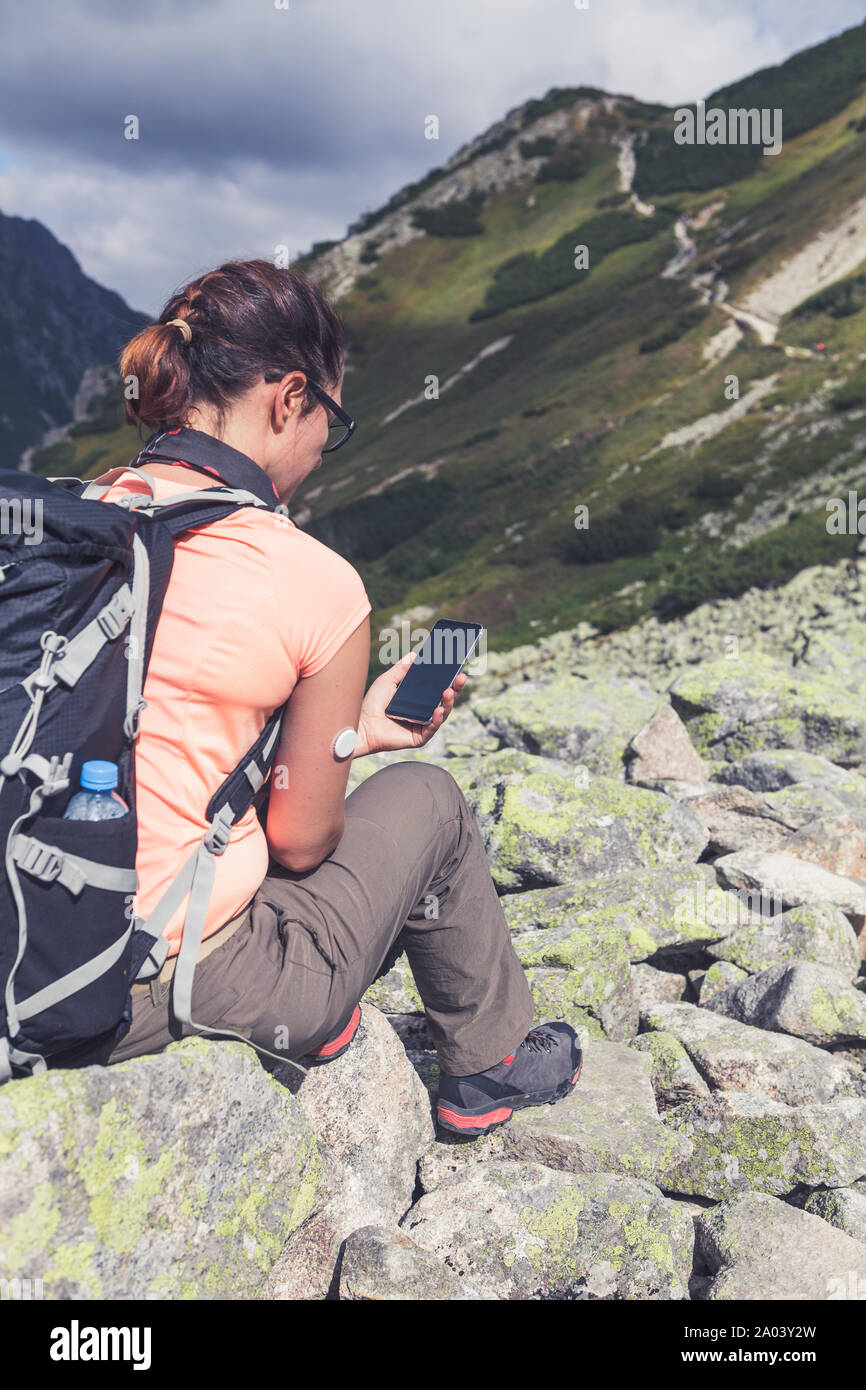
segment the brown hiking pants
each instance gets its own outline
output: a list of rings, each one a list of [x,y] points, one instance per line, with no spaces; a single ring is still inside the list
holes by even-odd
[[[486,1069],[515,1051],[532,1025],[534,1004],[491,878],[480,830],[453,776],[440,766],[409,759],[378,770],[345,800],[345,831],[337,848],[316,869],[296,875],[271,860],[269,871],[238,927],[197,963],[193,988],[192,1016],[199,1024],[238,1031],[273,1052],[295,1059],[337,1034],[368,987],[405,949],[425,1011],[442,1072],[463,1076]],[[112,1063],[159,1050],[196,1030],[178,1024],[169,1010],[171,982],[164,973],[150,985],[134,986],[132,1028],[105,1060]]]

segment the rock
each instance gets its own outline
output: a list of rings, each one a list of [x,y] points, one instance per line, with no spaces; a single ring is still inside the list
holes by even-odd
[[[866,923],[866,885],[840,876],[785,853],[768,854],[744,851],[715,860],[714,867],[723,886],[761,897],[762,901],[781,905],[782,909],[802,905],[836,906],[844,913],[857,931]]]
[[[866,813],[866,777],[850,771],[845,782],[801,782],[783,787],[775,792],[766,793],[764,797],[768,812],[795,831],[802,829],[817,819],[830,819],[847,816],[861,819]]]
[[[626,1046],[605,1042],[588,1044],[579,1081],[571,1095],[552,1106],[533,1107],[517,1112],[501,1132],[501,1146],[504,1157],[539,1162],[551,1168],[577,1173],[598,1172],[620,1173],[661,1184],[668,1168],[688,1152],[679,1140],[671,1146],[671,1132],[659,1119],[651,1079],[653,1062]]]
[[[290,1235],[315,1211],[324,1195],[323,1163],[313,1131],[298,1101],[267,1075],[251,1049],[241,1043],[188,1038],[163,1051],[112,1066],[52,1071],[10,1083],[0,1094],[0,1227],[5,1233],[0,1252],[2,1278],[40,1278],[50,1299],[232,1299],[256,1297]]]
[[[741,982],[749,978],[747,972],[737,966],[725,961],[712,964],[701,976],[698,992],[699,1003],[705,1007],[718,995],[731,989]]]
[[[702,781],[706,776],[706,768],[694,748],[684,725],[669,703],[664,703],[630,742],[626,753],[628,781],[637,782],[646,779],[674,779],[686,781]]]
[[[658,1109],[665,1110],[697,1098],[709,1095],[709,1088],[692,1063],[684,1047],[673,1034],[658,1031],[643,1034],[631,1040],[630,1047],[648,1054],[652,1061],[651,1081]]]
[[[738,896],[724,891],[717,885],[713,866],[702,864],[673,864],[662,869],[636,869],[548,889],[540,889],[507,896],[503,904],[510,927],[519,943],[519,934],[535,930],[561,930],[566,933],[590,927],[597,932],[608,930],[620,937],[629,959],[637,963],[662,952],[671,961],[679,953],[725,937],[744,915]]]
[[[750,753],[773,748],[802,749],[832,761],[856,765],[866,760],[866,720],[861,699],[840,685],[837,680],[811,672],[807,674],[769,654],[753,652],[738,660],[722,658],[707,662],[677,678],[670,688],[671,704],[683,720],[699,754],[737,760]]]
[[[707,1002],[710,1009],[754,1026],[786,1033],[823,1046],[854,1041],[866,1041],[866,995],[852,986],[845,975],[827,966],[802,962],[775,965],[716,994]]]
[[[735,934],[707,946],[708,954],[732,963],[751,973],[758,973],[773,964],[798,961],[827,965],[839,971],[852,980],[858,975],[861,963],[857,938],[849,921],[838,908],[814,905],[796,907],[772,917],[765,918],[758,915],[754,922],[740,927]]]
[[[760,1095],[794,1106],[826,1102],[839,1095],[866,1097],[866,1075],[859,1065],[826,1052],[798,1038],[765,1031],[687,1003],[656,1005],[641,1015],[641,1028],[672,1033],[682,1044],[700,1074],[714,1090],[724,1092],[741,1091]]]
[[[862,1242],[866,1242],[866,1181],[857,1181],[849,1187],[831,1189],[811,1193],[804,1203],[804,1209]]]
[[[786,852],[844,877],[862,879],[866,878],[866,814],[817,818],[807,823],[789,837],[784,847]]]
[[[571,1023],[581,1040],[610,1038],[615,1040],[628,1038],[638,1030],[639,1007],[635,985],[628,974],[613,982],[601,974],[597,977],[590,971],[538,968],[526,966],[525,971],[534,1005],[534,1021],[539,1023],[559,1019]]]
[[[382,1012],[408,1015],[424,1013],[423,1003],[418,992],[407,957],[404,952],[396,961],[391,970],[372,983],[363,996],[362,1003],[368,1003]]]
[[[645,963],[639,963],[632,966],[632,978],[636,987],[640,1009],[644,1010],[654,1004],[664,1002],[675,1002],[682,999],[688,988],[688,980],[686,975],[656,968]]]
[[[797,1209],[765,1193],[751,1192],[729,1198],[701,1215],[697,1223],[697,1248],[715,1277],[705,1296],[710,1300],[797,1300],[862,1299],[866,1290],[866,1247],[809,1212]]]
[[[791,827],[781,820],[779,813],[768,806],[765,799],[741,786],[719,786],[711,783],[699,789],[698,794],[681,797],[687,807],[705,826],[709,835],[707,851],[715,856],[735,852],[741,849],[778,850],[786,846],[791,837]]]
[[[638,1018],[637,994],[631,978],[627,944],[621,933],[607,922],[596,927],[588,923],[572,929],[562,925],[514,937],[515,949],[527,974],[536,1002],[536,1009],[542,1013],[551,1009],[577,1009],[579,1022],[588,1014],[597,1020],[606,1036],[616,1039],[630,1036],[637,1030]],[[539,976],[532,967],[560,967],[563,978],[558,981],[545,969]]]
[[[687,1146],[660,1121],[651,1082],[652,1060],[626,1046],[607,1042],[589,1042],[585,1048],[581,1076],[571,1095],[554,1103],[516,1111],[510,1121],[492,1134],[472,1140],[459,1140],[443,1131],[441,1140],[419,1160],[419,1181],[426,1192],[468,1166],[501,1158],[539,1162],[550,1168],[576,1173],[607,1172],[642,1178],[660,1184],[671,1163],[687,1154]]]
[[[706,842],[706,832],[688,811],[663,797],[604,776],[583,781],[568,764],[507,749],[478,760],[454,760],[453,771],[482,830],[494,880],[501,892],[511,892],[642,867],[652,868],[678,860],[697,860]]]
[[[630,737],[648,719],[658,704],[658,694],[642,680],[593,679],[592,683],[577,675],[551,672],[545,676],[510,685],[498,695],[474,700],[472,710],[488,729],[508,746],[528,753],[581,763],[592,773],[620,779],[624,776],[624,757]]]
[[[485,1295],[513,1300],[680,1299],[686,1298],[694,1240],[692,1221],[675,1203],[667,1201],[651,1183],[606,1172],[578,1174],[557,1171],[536,1163],[502,1161],[469,1166],[420,1199],[400,1224],[416,1243],[444,1259],[459,1274],[470,1276]]]
[[[287,1068],[274,1074],[285,1075],[318,1139],[334,1173],[328,1204],[288,1241],[262,1295],[269,1299],[324,1298],[331,1287],[341,1243],[353,1231],[367,1225],[394,1225],[412,1203],[418,1157],[433,1143],[435,1135],[428,1093],[411,1065],[393,1028],[373,1006],[363,1005],[360,1027],[349,1051],[326,1066],[311,1069],[306,1077]]]
[[[665,1112],[663,1121],[693,1143],[692,1154],[669,1168],[665,1184],[667,1191],[718,1199],[749,1189],[784,1197],[802,1185],[807,1188],[847,1185],[862,1175],[866,1126],[866,1101],[843,1096],[821,1104],[788,1106],[759,1095],[731,1091],[692,1101]]]
[[[441,1259],[418,1246],[402,1230],[368,1226],[350,1234],[345,1243],[341,1264],[339,1295],[341,1301],[424,1301],[469,1300],[481,1298],[467,1280],[450,1269]]]
[[[801,783],[817,784],[827,787],[846,787],[858,783],[858,775],[838,766],[824,757],[795,748],[777,748],[752,753],[724,766],[717,775],[719,782],[748,789],[755,793],[774,792],[784,787]],[[864,800],[866,802],[866,785],[863,786]]]

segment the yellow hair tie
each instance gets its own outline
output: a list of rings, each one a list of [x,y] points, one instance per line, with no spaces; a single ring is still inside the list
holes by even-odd
[[[167,326],[176,326],[181,329],[184,339],[185,345],[191,341],[192,333],[191,328],[188,322],[182,319],[177,318],[167,322]]]

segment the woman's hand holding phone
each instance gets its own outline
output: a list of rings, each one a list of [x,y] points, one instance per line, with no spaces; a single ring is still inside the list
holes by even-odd
[[[357,743],[353,758],[372,753],[418,748],[428,743],[451,712],[457,695],[468,680],[465,673],[458,674],[449,688],[445,690],[429,724],[398,722],[385,714],[386,709],[416,656],[413,651],[398,661],[374,681],[365,694],[360,715]]]

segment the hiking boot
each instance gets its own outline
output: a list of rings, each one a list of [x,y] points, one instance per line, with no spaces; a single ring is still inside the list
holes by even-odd
[[[437,1110],[438,1123],[448,1130],[467,1135],[483,1134],[507,1122],[515,1109],[547,1103],[551,1104],[571,1093],[580,1073],[582,1062],[582,1053],[575,1030],[564,1021],[544,1024],[530,1031],[515,1053],[482,1072],[467,1076],[440,1076]]]
[[[356,1005],[350,1019],[328,1040],[299,1059],[302,1065],[311,1066],[320,1065],[330,1062],[343,1055],[351,1044],[359,1027],[361,1016],[360,1005]]]

